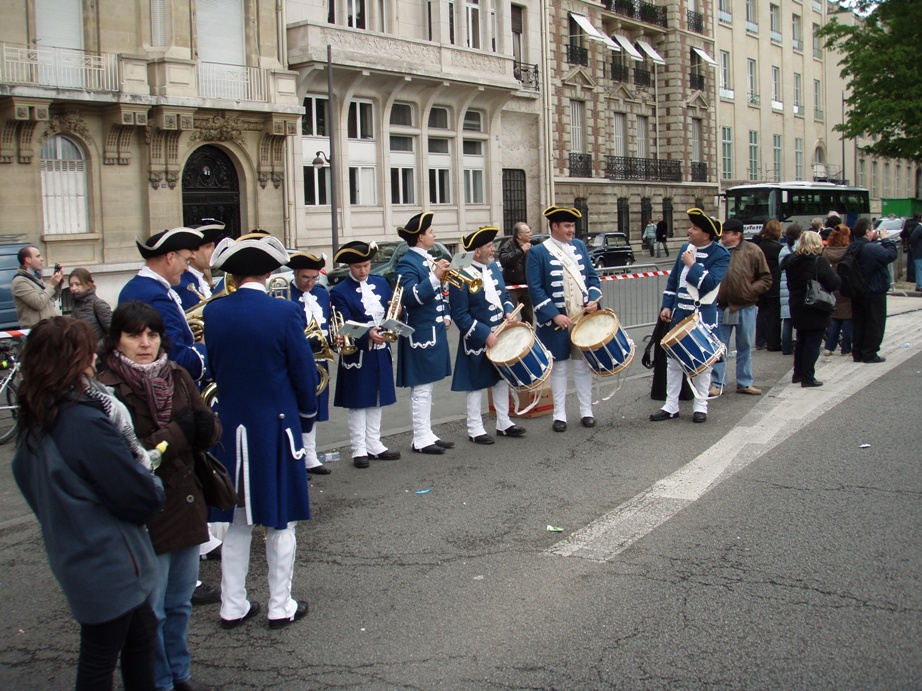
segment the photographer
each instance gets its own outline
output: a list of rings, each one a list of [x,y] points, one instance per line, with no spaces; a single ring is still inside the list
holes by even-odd
[[[20,328],[30,328],[43,319],[61,315],[58,303],[63,285],[63,268],[57,264],[47,286],[42,279],[42,270],[44,266],[44,259],[40,251],[34,246],[28,246],[21,249],[18,254],[19,268],[11,283],[12,296]]]

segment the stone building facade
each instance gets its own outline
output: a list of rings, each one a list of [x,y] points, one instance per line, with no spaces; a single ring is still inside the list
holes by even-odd
[[[59,262],[68,269],[83,265],[93,273],[102,296],[112,299],[141,263],[133,239],[209,216],[223,219],[234,234],[259,226],[289,240],[294,206],[292,181],[286,174],[301,112],[294,73],[285,70],[285,4],[267,0],[0,0],[0,128],[0,234],[19,235],[43,249],[48,262]]]

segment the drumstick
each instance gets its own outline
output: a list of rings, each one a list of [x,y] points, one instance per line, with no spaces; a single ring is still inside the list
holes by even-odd
[[[506,327],[510,323],[508,320],[504,320],[497,328],[493,333],[494,335],[498,336]],[[510,316],[514,320],[518,316],[523,307],[521,302],[513,311]]]
[[[588,313],[584,308],[575,318],[571,319],[571,327],[575,325],[580,319]],[[554,330],[558,331],[566,329],[570,327],[556,326]]]

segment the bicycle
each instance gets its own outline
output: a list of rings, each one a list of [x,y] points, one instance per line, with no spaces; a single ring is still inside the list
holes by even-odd
[[[0,371],[7,370],[0,380],[0,444],[4,444],[14,437],[17,431],[19,420],[19,402],[18,391],[20,367],[19,352],[21,348],[21,342],[10,340],[0,341]]]

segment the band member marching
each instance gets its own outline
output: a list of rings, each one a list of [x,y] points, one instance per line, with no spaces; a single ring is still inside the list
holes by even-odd
[[[486,433],[481,414],[484,388],[491,387],[496,411],[496,432],[498,436],[520,437],[525,435],[526,429],[512,423],[509,414],[509,387],[486,356],[486,348],[494,346],[497,339],[494,332],[501,323],[512,320],[513,305],[507,292],[500,268],[493,260],[495,249],[493,242],[498,232],[497,227],[485,226],[462,238],[463,249],[474,253],[472,265],[465,271],[473,276],[482,280],[482,290],[472,294],[467,287],[451,284],[449,288],[449,301],[452,317],[460,332],[459,342],[451,390],[467,392],[467,426],[470,441],[480,444],[494,444],[494,437]]]
[[[331,311],[330,295],[326,288],[318,283],[321,269],[325,267],[326,255],[317,255],[305,252],[293,253],[287,265],[294,273],[294,279],[290,286],[290,299],[304,309],[307,324],[314,320],[326,340],[330,341],[329,323]],[[306,454],[305,461],[308,474],[329,475],[331,470],[320,462],[316,450],[316,439],[317,425],[309,432],[303,433],[302,438]],[[317,423],[329,420],[329,386],[317,398]],[[328,370],[327,361],[318,360],[317,364]]]
[[[202,300],[210,298],[213,294],[211,268],[211,259],[217,243],[224,237],[225,223],[212,219],[203,219],[201,225],[189,226],[203,235],[201,243],[194,251],[191,264],[186,267],[176,291],[180,298],[185,311],[199,304]]]
[[[688,233],[689,242],[683,244],[667,282],[659,318],[670,323],[670,329],[698,310],[702,321],[714,332],[718,325],[717,307],[715,303],[720,283],[726,273],[730,260],[730,252],[715,240],[721,236],[722,225],[719,220],[708,216],[700,209],[694,208],[687,211],[691,224]],[[671,356],[667,361],[667,381],[666,402],[660,410],[650,415],[650,421],[663,421],[679,417],[679,399],[682,383],[683,369]],[[693,423],[706,423],[708,407],[708,392],[712,368],[708,366],[689,381],[696,393],[693,408]]]
[[[431,227],[433,212],[425,212],[415,216],[404,226],[396,230],[411,248],[397,264],[396,271],[403,288],[402,302],[407,311],[407,323],[416,332],[402,338],[398,350],[396,383],[398,387],[411,387],[411,409],[413,430],[412,451],[426,454],[444,454],[444,449],[453,448],[454,442],[440,440],[431,429],[431,412],[434,383],[452,374],[447,333],[450,324],[447,306],[443,298],[441,280],[450,266],[447,260],[433,261],[427,252],[434,246],[436,235]]]
[[[584,312],[591,313],[597,311],[602,296],[599,278],[591,262],[584,241],[574,238],[576,222],[582,216],[578,210],[551,206],[543,213],[549,222],[551,237],[529,251],[527,263],[527,281],[537,324],[536,335],[553,356],[554,363],[550,378],[554,407],[553,431],[564,432],[567,428],[566,403],[568,363],[572,363],[575,386],[580,408],[581,422],[586,428],[595,426],[592,408],[592,373],[582,354],[570,344],[570,330],[576,318]]]
[[[330,290],[332,305],[341,315],[343,320],[364,324],[372,324],[372,328],[354,342],[355,353],[339,355],[334,406],[348,408],[348,421],[354,466],[358,468],[367,468],[370,460],[398,460],[401,452],[388,450],[380,440],[382,408],[396,402],[391,351],[382,328],[391,294],[390,286],[384,277],[369,275],[372,259],[377,251],[376,244],[355,241],[344,244],[334,257],[334,261],[349,264],[349,275]]]

